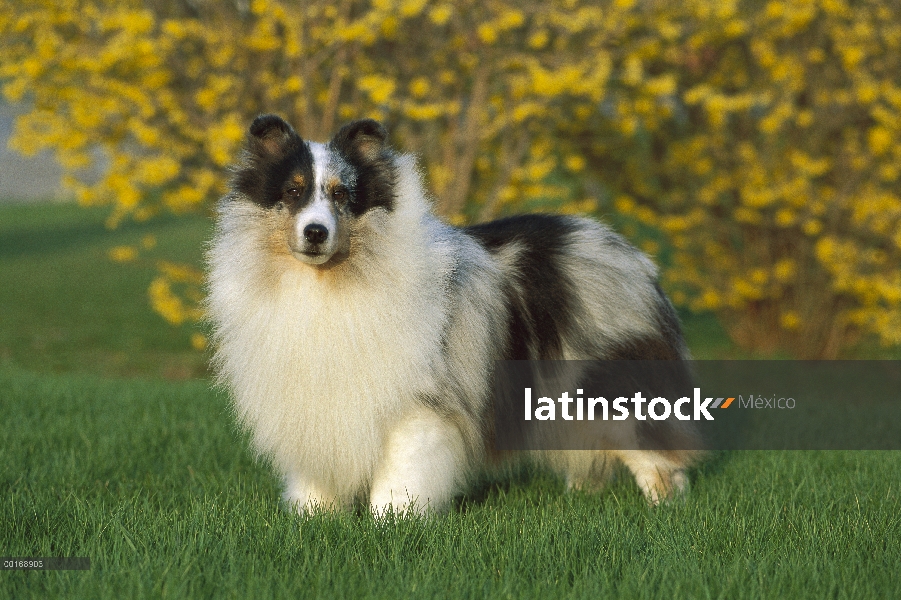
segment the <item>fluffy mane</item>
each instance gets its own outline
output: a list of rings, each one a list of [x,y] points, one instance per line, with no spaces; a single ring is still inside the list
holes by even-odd
[[[378,209],[366,214],[357,224],[350,259],[332,268],[318,270],[271,251],[268,211],[236,193],[226,196],[218,206],[219,222],[208,254],[209,282],[207,309],[214,324],[215,364],[219,380],[233,390],[238,419],[252,430],[256,448],[283,469],[301,463],[343,495],[353,495],[370,481],[387,426],[420,397],[434,395],[437,365],[431,359],[441,344],[449,313],[444,283],[456,267],[449,245],[441,242],[451,231],[432,216],[414,159],[405,155],[397,158],[399,176],[394,211]]]

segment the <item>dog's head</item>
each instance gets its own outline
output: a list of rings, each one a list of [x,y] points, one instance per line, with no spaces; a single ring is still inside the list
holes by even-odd
[[[262,115],[253,120],[247,135],[243,160],[236,170],[232,185],[237,194],[252,201],[275,216],[285,227],[284,237],[289,251],[296,259],[311,265],[324,265],[333,259],[340,260],[349,253],[349,222],[377,209],[391,211],[394,206],[394,188],[397,177],[394,154],[387,144],[387,132],[382,125],[371,119],[354,121],[345,126],[326,144],[304,141],[285,120],[275,115]]]

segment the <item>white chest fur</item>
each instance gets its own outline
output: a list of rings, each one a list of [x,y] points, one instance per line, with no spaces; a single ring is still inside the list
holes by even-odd
[[[440,379],[442,338],[449,312],[443,286],[451,266],[445,254],[394,242],[394,252],[378,256],[376,261],[337,280],[319,275],[308,264],[284,271],[276,282],[269,276],[254,276],[254,260],[216,261],[217,252],[241,255],[259,246],[252,244],[233,244],[221,239],[213,244],[209,308],[217,330],[219,374],[233,393],[238,418],[251,429],[257,449],[271,457],[282,472],[301,471],[342,495],[353,494],[370,480],[391,425],[414,407],[419,397],[438,392],[433,388]]]

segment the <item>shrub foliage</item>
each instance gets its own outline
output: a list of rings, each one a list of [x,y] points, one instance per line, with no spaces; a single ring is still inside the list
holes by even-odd
[[[234,157],[247,123],[259,112],[280,112],[308,139],[325,139],[345,120],[369,115],[387,122],[399,146],[418,152],[439,212],[458,224],[519,210],[617,213],[648,250],[664,255],[666,285],[679,305],[716,312],[734,339],[746,348],[770,352],[780,347],[800,357],[833,357],[868,335],[888,344],[901,344],[901,210],[898,184],[901,159],[901,8],[894,0],[638,0],[526,2],[522,0],[472,1],[388,0],[291,3],[261,0],[227,3],[204,0],[0,0],[0,79],[6,99],[30,107],[17,121],[12,146],[25,153],[54,149],[80,202],[112,206],[110,222],[202,208],[223,192],[224,170]],[[172,290],[196,285],[197,274],[167,264],[150,290],[155,307],[174,324],[197,316],[192,303]]]

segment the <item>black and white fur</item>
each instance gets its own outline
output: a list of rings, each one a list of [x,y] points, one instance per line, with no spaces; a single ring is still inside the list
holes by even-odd
[[[214,327],[217,374],[232,394],[239,420],[251,429],[256,449],[270,457],[285,479],[284,498],[299,511],[315,507],[345,507],[362,498],[377,515],[388,509],[440,510],[463,488],[470,473],[484,462],[491,451],[490,381],[494,361],[501,359],[667,359],[687,356],[673,309],[657,285],[657,269],[648,258],[602,224],[583,218],[542,215],[520,216],[466,228],[453,228],[433,216],[414,158],[389,149],[386,130],[372,119],[349,123],[327,144],[306,142],[280,117],[266,114],[253,121],[228,194],[219,202],[217,230],[208,255],[209,275],[208,315]],[[684,489],[691,452],[633,451],[562,451],[538,453],[575,488],[601,481],[612,458],[624,462],[651,503]]]

